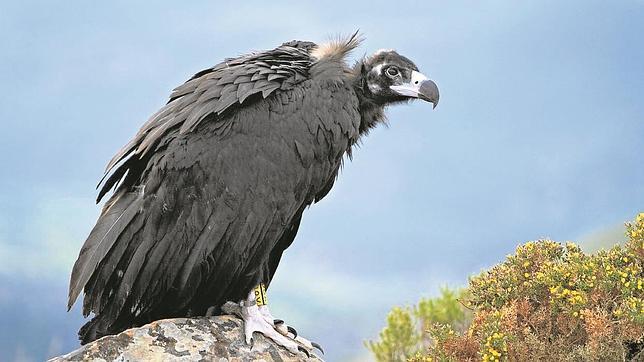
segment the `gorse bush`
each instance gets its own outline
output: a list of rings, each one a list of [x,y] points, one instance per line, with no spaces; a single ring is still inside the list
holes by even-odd
[[[529,242],[521,246],[502,263],[472,278],[462,298],[462,302],[473,311],[473,319],[467,328],[455,326],[454,319],[435,320],[428,324],[424,322],[423,333],[415,337],[416,348],[407,347],[403,353],[409,361],[570,361],[620,361],[629,360],[644,361],[644,212],[631,223],[626,224],[627,242],[625,246],[617,246],[588,255],[573,243],[562,244],[548,240]],[[386,358],[376,355],[378,361],[392,361]]]

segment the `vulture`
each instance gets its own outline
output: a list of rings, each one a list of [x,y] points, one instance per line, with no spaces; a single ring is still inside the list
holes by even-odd
[[[198,73],[172,91],[168,101],[109,162],[99,186],[97,202],[109,195],[98,219],[81,249],[72,270],[69,289],[68,311],[83,291],[83,316],[94,315],[78,332],[82,344],[163,318],[201,316],[222,313],[221,306],[228,301],[238,303],[243,318],[246,343],[252,343],[253,332],[259,332],[294,353],[307,353],[320,346],[297,335],[294,329],[271,315],[267,304],[266,293],[283,253],[293,242],[305,210],[328,194],[346,157],[351,157],[351,150],[368,131],[385,120],[384,110],[388,106],[418,99],[437,104],[440,96],[436,84],[421,73],[412,61],[394,50],[380,50],[348,66],[346,56],[361,43],[361,37],[357,33],[321,44],[305,41],[289,41],[271,50],[230,58]]]

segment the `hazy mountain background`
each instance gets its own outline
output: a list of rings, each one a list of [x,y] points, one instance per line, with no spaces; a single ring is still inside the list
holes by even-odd
[[[77,305],[69,314],[65,310],[67,280],[75,257],[98,214],[94,188],[107,161],[166,100],[170,90],[197,71],[236,54],[273,47],[291,39],[321,41],[359,28],[368,38],[353,58],[384,48],[395,48],[410,58],[440,86],[442,102],[434,112],[428,104],[415,103],[389,110],[389,126],[374,130],[346,166],[331,195],[307,212],[296,242],[285,256],[269,294],[273,312],[325,347],[329,361],[368,359],[362,341],[376,336],[391,305],[415,302],[420,296],[434,295],[441,285],[462,285],[470,275],[500,260],[521,241],[539,238],[598,240],[620,239],[620,225],[644,207],[644,46],[644,1],[454,1],[260,2],[140,2],[112,1],[108,3],[24,1],[0,3],[0,271],[0,361],[36,361],[77,348],[75,334],[82,321]]]

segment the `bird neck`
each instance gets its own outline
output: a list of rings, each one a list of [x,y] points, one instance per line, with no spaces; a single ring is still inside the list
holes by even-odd
[[[353,87],[359,101],[359,108],[361,116],[360,133],[361,135],[366,133],[381,122],[384,122],[386,118],[384,111],[385,105],[376,102],[366,84],[366,75],[363,71],[363,62],[358,62],[353,69]]]

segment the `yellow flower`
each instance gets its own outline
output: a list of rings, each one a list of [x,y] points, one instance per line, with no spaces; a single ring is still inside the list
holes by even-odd
[[[497,350],[493,348],[489,348],[488,350],[490,353],[491,354],[495,357],[497,357],[501,356],[501,353],[497,351]]]

